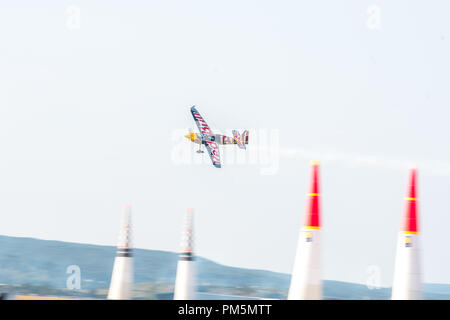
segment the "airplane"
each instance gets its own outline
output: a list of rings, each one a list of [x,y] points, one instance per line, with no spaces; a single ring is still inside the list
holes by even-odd
[[[246,129],[241,136],[237,130],[232,130],[233,137],[229,137],[224,135],[218,134],[213,134],[210,128],[204,119],[198,111],[194,105],[190,109],[195,122],[200,132],[200,134],[192,132],[184,136],[189,139],[193,142],[199,145],[199,149],[196,153],[205,153],[201,149],[201,145],[205,145],[211,159],[213,166],[217,168],[221,168],[220,154],[218,145],[235,144],[241,149],[245,150],[248,143],[249,132]]]

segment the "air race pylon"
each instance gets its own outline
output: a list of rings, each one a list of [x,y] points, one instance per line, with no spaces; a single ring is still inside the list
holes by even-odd
[[[410,172],[410,177],[406,200],[406,206],[400,231],[398,236],[396,257],[394,275],[392,290],[392,300],[417,300],[422,298],[421,287],[420,253],[419,242],[418,206],[417,201],[417,168],[412,168]]]
[[[195,294],[196,290],[195,286],[195,266],[194,262],[195,258],[193,248],[193,209],[188,209],[185,216],[185,220],[182,232],[181,241],[181,250],[178,263],[174,293],[174,300],[191,300],[195,299]]]
[[[320,208],[319,177],[319,163],[316,161],[312,161],[312,179],[310,192],[307,197],[307,205],[303,225],[300,231],[296,256],[292,273],[288,298],[290,300],[318,300],[322,298],[322,287],[320,271],[320,229],[321,225]]]
[[[125,205],[124,212],[117,250],[117,254],[115,259],[114,264],[108,297],[108,299],[121,299],[126,300],[132,298],[133,282],[133,265],[131,235],[131,209],[130,205]]]

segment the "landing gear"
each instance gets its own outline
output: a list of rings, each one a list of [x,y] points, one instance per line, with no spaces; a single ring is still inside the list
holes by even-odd
[[[200,153],[204,153],[205,152],[201,150],[202,143],[200,144],[199,145],[199,150],[195,151],[200,154]]]

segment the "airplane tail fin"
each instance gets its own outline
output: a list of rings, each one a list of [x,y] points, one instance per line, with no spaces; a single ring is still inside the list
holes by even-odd
[[[248,130],[245,130],[241,136],[237,130],[232,130],[233,135],[235,142],[241,150],[242,149],[246,149],[246,146],[244,145],[248,144]]]
[[[244,144],[248,144],[249,136],[249,132],[248,130],[244,130],[244,131],[241,136],[241,140]]]

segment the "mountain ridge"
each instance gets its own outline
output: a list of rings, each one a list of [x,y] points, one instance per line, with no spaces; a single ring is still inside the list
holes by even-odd
[[[75,265],[80,268],[81,277],[81,290],[92,292],[103,292],[108,288],[116,252],[116,246],[79,243],[56,240],[46,240],[29,237],[16,237],[0,235],[0,283],[6,285],[28,285],[32,287],[42,286],[65,291],[67,278],[71,275],[66,271],[69,266]],[[202,257],[198,256],[196,266],[197,270],[199,291],[224,294],[230,294],[282,299],[286,297],[289,285],[290,275],[273,271],[236,267],[223,265]],[[136,284],[142,284],[141,296],[149,298],[144,291],[153,290],[152,298],[158,298],[158,294],[170,295],[175,279],[178,256],[177,252],[135,248],[134,253],[134,271]],[[390,287],[385,287],[371,290],[362,284],[332,280],[323,280],[324,296],[339,299],[390,299]],[[433,283],[424,285],[424,295],[426,299],[450,299],[450,284]]]

